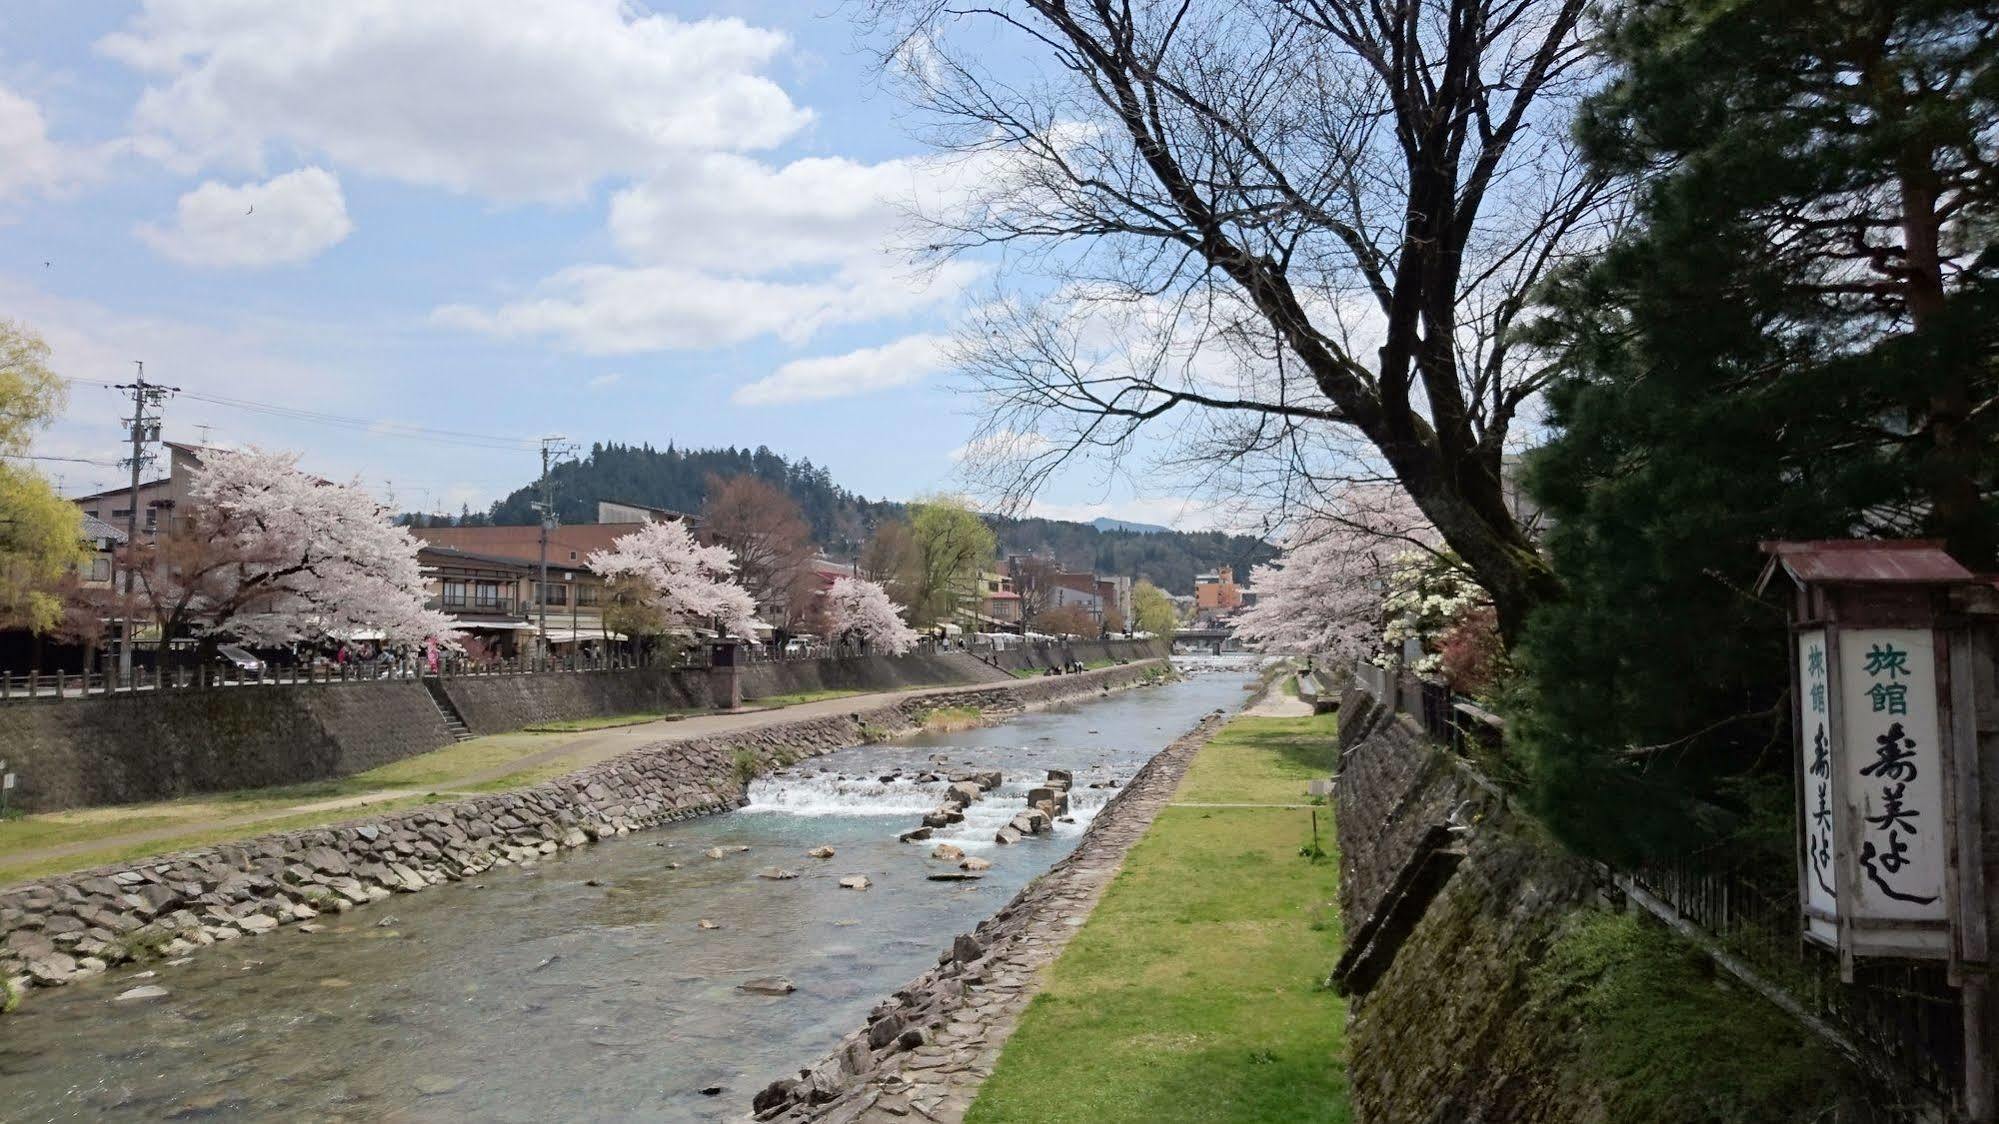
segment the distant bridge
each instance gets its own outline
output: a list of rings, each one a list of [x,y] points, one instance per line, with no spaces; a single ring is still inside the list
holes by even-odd
[[[1243,650],[1232,628],[1218,627],[1176,629],[1173,641],[1175,650],[1205,649],[1216,654]]]

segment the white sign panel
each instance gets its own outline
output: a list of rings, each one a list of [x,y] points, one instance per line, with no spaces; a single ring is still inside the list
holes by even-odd
[[[1838,905],[1835,857],[1837,834],[1837,801],[1832,789],[1834,771],[1828,671],[1829,652],[1825,630],[1816,628],[1798,633],[1798,695],[1802,725],[1801,820],[1803,827],[1803,897],[1807,935],[1829,946],[1836,945]]]
[[[1948,920],[1944,891],[1946,860],[1942,765],[1933,634],[1923,629],[1842,629],[1839,657],[1841,743],[1835,754],[1842,834],[1853,849],[1845,907],[1850,916],[1872,920],[1942,922]]]

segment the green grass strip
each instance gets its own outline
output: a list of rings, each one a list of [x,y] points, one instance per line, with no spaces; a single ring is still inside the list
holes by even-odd
[[[1299,853],[1312,842],[1311,809],[1275,806],[1242,808],[1168,807],[1133,849],[1092,916],[1050,971],[967,1118],[969,1123],[1347,1121],[1343,1002],[1320,986],[1340,950],[1335,878],[1338,870],[1328,811],[1317,809],[1321,845],[1330,857],[1314,864]],[[1186,803],[1304,804],[1306,781],[1327,775],[1336,753],[1331,716],[1291,719],[1237,719],[1202,750],[1174,799]]]

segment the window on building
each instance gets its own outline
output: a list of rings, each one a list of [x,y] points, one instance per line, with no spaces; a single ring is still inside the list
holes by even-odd
[[[464,608],[467,603],[467,583],[461,580],[447,580],[443,583],[442,600],[443,605],[448,608]]]
[[[551,606],[567,605],[566,586],[552,582],[542,585],[542,603]]]
[[[91,580],[101,582],[107,582],[111,580],[112,574],[112,563],[109,558],[99,557],[92,560],[90,574]]]
[[[499,608],[503,602],[500,583],[483,581],[475,583],[473,592],[475,605],[481,608],[490,609]]]
[[[577,605],[582,606],[594,606],[599,604],[601,591],[599,587],[591,584],[578,584],[576,588]]]

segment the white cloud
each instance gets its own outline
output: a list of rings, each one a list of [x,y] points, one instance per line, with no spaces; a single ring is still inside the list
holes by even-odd
[[[763,149],[783,142],[812,118],[760,71],[789,46],[785,35],[730,19],[687,20],[635,11],[625,0],[347,0],[339,3],[277,4],[244,0],[145,0],[142,12],[97,45],[100,51],[152,77],[133,114],[141,150],[185,168],[218,166],[260,172],[272,152],[302,152],[369,173],[508,201],[574,199],[605,178],[648,175],[695,151]]]
[[[623,373],[607,373],[590,378],[587,382],[587,387],[594,391],[606,390],[622,381]]]
[[[0,201],[36,194],[47,194],[63,190],[96,173],[99,154],[57,143],[49,137],[45,118],[37,102],[0,85]]]
[[[233,187],[212,180],[179,197],[175,225],[166,228],[140,223],[135,233],[158,253],[189,265],[224,267],[255,267],[305,261],[343,240],[352,230],[340,184],[333,174],[317,167],[308,167],[262,182]]]
[[[870,165],[842,158],[808,158],[777,167],[733,153],[714,153],[617,193],[612,200],[608,226],[619,247],[635,260],[655,264],[677,264],[735,272],[767,272],[799,266],[837,265],[888,254],[900,236],[907,212],[924,180],[938,169],[940,161],[922,158],[893,159]]]
[[[739,277],[720,277],[675,267],[576,266],[559,272],[540,285],[538,295],[488,311],[464,304],[441,307],[433,315],[435,322],[503,337],[552,336],[585,353],[603,355],[726,346],[767,335],[798,344],[828,326],[868,322],[911,313],[949,299],[975,275],[976,267],[956,264],[935,275],[915,278],[850,271],[823,280],[798,282]]]
[[[961,463],[970,460],[975,462],[999,460],[1010,461],[1027,460],[1054,447],[1053,442],[1045,436],[1036,432],[1018,433],[1008,428],[972,440],[950,452],[949,456],[952,461]]]
[[[772,374],[735,390],[731,400],[741,405],[772,405],[856,395],[916,383],[947,366],[947,337],[926,334],[911,336],[877,347],[864,348],[840,355],[800,359],[785,363]]]
[[[1035,501],[1029,505],[1027,514],[1049,519],[1088,523],[1100,517],[1164,526],[1177,530],[1243,530],[1230,521],[1217,506],[1185,497],[1137,497],[1117,502],[1069,503]]]
[[[51,348],[50,365],[60,375],[83,380],[127,382],[134,372],[133,359],[145,359],[147,379],[193,392],[225,395],[347,413],[369,409],[368,401],[393,400],[367,369],[335,369],[300,359],[299,340],[312,336],[313,328],[293,323],[245,323],[220,327],[108,308],[97,303],[47,296],[22,279],[0,276],[0,304],[8,315],[41,335]],[[72,386],[67,414],[37,440],[37,451],[115,461],[129,452],[118,419],[129,414],[129,399],[110,389],[86,384]],[[210,443],[302,448],[308,444],[279,421],[176,396],[165,406],[168,439],[198,440],[197,422],[216,423]],[[66,489],[79,494],[119,483],[124,477],[116,467],[63,465]],[[329,476],[345,475],[335,442],[312,446],[311,461]]]

